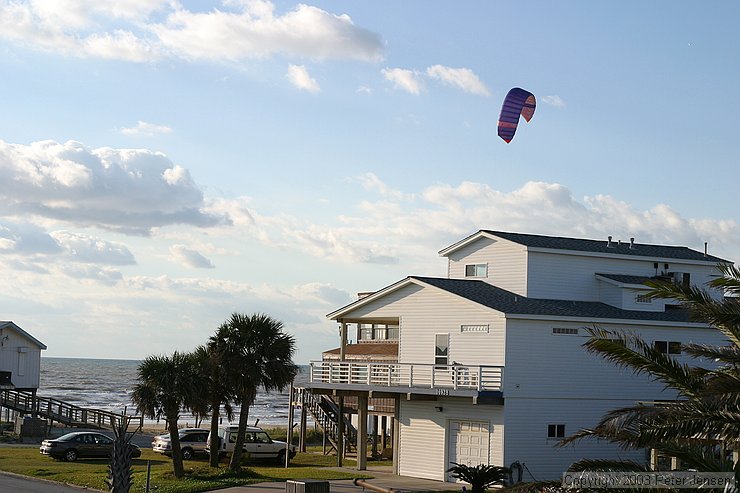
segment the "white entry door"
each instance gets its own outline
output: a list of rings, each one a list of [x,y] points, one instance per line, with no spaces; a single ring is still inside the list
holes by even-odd
[[[452,467],[453,463],[470,465],[489,464],[489,443],[490,429],[489,422],[460,420],[452,420],[449,422],[448,445],[448,464],[447,468]],[[455,481],[455,478],[448,475],[448,480]]]

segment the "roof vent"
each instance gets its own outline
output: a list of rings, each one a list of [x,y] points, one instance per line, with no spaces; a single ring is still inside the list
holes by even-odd
[[[630,249],[635,249],[635,242],[634,244],[635,239],[636,238],[632,237],[630,239]]]
[[[608,248],[612,248],[615,246],[612,243],[612,235],[608,236],[607,247]]]
[[[704,242],[704,257],[707,257],[708,255],[707,250],[708,246],[708,242]]]

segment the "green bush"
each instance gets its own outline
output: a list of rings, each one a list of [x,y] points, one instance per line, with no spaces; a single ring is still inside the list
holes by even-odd
[[[471,466],[463,464],[453,463],[455,465],[448,470],[454,477],[470,484],[472,493],[482,493],[488,487],[494,485],[504,485],[509,477],[509,469],[505,467],[482,464]]]

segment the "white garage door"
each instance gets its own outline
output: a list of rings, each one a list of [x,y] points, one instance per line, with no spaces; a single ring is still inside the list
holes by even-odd
[[[449,421],[448,446],[448,468],[452,466],[452,462],[456,463],[470,465],[489,464],[489,441],[490,431],[488,422],[453,420]],[[448,480],[454,480],[456,479],[448,476]]]

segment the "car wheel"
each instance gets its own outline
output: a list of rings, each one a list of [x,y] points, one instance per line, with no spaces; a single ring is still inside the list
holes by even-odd
[[[192,459],[194,454],[192,449],[188,447],[187,447],[183,449],[182,450],[182,457],[184,460],[188,460]]]
[[[72,462],[73,462],[77,460],[78,454],[76,450],[74,449],[70,449],[65,451],[64,457],[65,461]]]
[[[286,455],[285,450],[282,450],[278,453],[277,458],[277,462],[280,464],[284,464]]]

